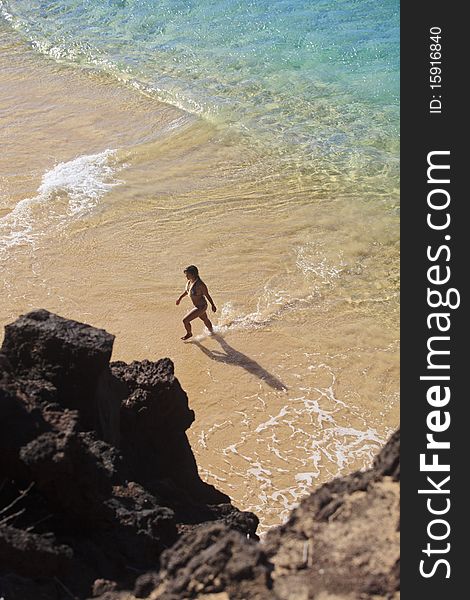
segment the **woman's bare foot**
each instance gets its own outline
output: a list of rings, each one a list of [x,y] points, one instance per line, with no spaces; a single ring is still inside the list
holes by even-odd
[[[186,340],[192,337],[193,334],[188,332],[185,336],[181,337],[182,340]]]

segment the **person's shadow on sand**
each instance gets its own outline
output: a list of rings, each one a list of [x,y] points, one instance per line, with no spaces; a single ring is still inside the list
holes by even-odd
[[[200,348],[203,353],[214,361],[240,366],[266,383],[272,388],[281,391],[287,390],[287,386],[261,366],[261,365],[249,357],[230,346],[223,337],[217,334],[210,336],[219,343],[223,351],[211,350],[202,345],[199,341],[193,340],[190,342]]]

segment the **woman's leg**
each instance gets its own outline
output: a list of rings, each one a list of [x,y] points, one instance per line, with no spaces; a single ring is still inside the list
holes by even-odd
[[[212,333],[213,331],[213,326],[207,315],[207,313],[205,310],[204,313],[200,315],[199,316],[199,317],[203,322],[209,331],[210,332]]]
[[[200,316],[202,312],[205,312],[205,309],[202,309],[195,307],[184,317],[183,322],[185,328],[187,333],[181,339],[185,340],[190,338],[192,336],[191,321],[195,319]]]

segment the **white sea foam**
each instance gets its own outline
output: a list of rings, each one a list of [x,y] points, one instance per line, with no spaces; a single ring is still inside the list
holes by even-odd
[[[341,252],[334,262],[327,257],[321,245],[311,243],[296,248],[296,266],[304,275],[316,280],[316,284],[331,285],[335,280],[339,278],[344,268],[345,264]]]
[[[115,163],[116,150],[109,149],[97,154],[80,156],[70,161],[60,163],[44,174],[36,196],[24,199],[17,203],[12,211],[0,219],[0,256],[13,246],[30,243],[34,248],[35,243],[47,227],[54,223],[62,225],[68,220],[81,217],[87,214],[98,204],[100,199],[115,186],[123,182],[114,179],[115,173],[125,165]],[[58,210],[53,201],[58,198],[65,198],[67,202],[65,212]]]
[[[281,282],[274,278],[264,284],[262,291],[257,300],[256,309],[248,312],[241,311],[231,302],[225,303],[222,307],[218,323],[218,332],[223,333],[229,330],[252,330],[265,328],[278,319],[282,319],[285,315],[306,307],[319,300],[323,291],[337,284],[341,277],[345,264],[342,254],[331,257],[320,244],[309,243],[294,249],[295,257],[294,262],[301,279],[297,277],[286,285],[285,277],[281,276],[283,286],[275,285]]]
[[[276,416],[272,416],[266,421],[262,423],[255,429],[255,433],[259,433],[267,429],[272,427],[277,424],[278,420],[283,418],[288,412],[288,406],[284,406]]]
[[[262,327],[268,324],[270,320],[269,318],[263,316],[259,301],[256,311],[248,313],[239,313],[231,302],[227,302],[222,306],[219,319],[218,330],[219,333],[224,333],[229,330],[254,329]]]
[[[38,189],[39,196],[50,198],[55,194],[65,193],[69,196],[68,212],[71,216],[84,214],[96,205],[100,198],[115,186],[123,182],[113,179],[117,169],[110,161],[116,154],[116,150],[109,149],[97,154],[81,156],[71,161],[60,163],[43,176],[42,184]]]
[[[259,411],[253,402],[256,395],[249,398],[250,402],[232,414],[241,416],[231,430],[237,433],[235,438],[219,436],[218,430],[223,428],[224,421],[205,431],[200,446],[204,451],[215,446],[222,447],[223,460],[217,467],[213,466],[205,473],[209,480],[224,477],[239,490],[240,484],[246,491],[240,501],[247,510],[252,510],[262,516],[261,533],[266,528],[265,519],[275,522],[283,521],[294,507],[319,484],[332,477],[371,463],[373,457],[384,442],[389,432],[382,434],[369,425],[359,409],[337,398],[335,392],[336,377],[333,370],[327,364],[319,363],[316,367],[322,369],[322,377],[330,376],[323,386],[309,385],[305,378],[310,376],[315,382],[315,375],[306,375],[312,373],[311,356],[307,354],[306,359],[304,380],[300,386],[290,387],[289,398],[285,398],[273,412]]]
[[[304,472],[302,473],[298,473],[295,475],[295,479],[299,484],[307,486],[309,488],[311,488],[313,484],[314,479],[318,476],[318,474],[310,472]]]

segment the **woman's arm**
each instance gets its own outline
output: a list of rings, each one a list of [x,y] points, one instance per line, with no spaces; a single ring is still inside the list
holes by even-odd
[[[176,305],[180,305],[179,304],[183,297],[185,297],[187,294],[187,290],[185,290],[179,297],[176,301]]]
[[[215,312],[216,312],[217,309],[210,295],[207,286],[203,282],[202,286],[202,290],[203,294],[207,299],[211,305],[212,307],[212,311]]]

